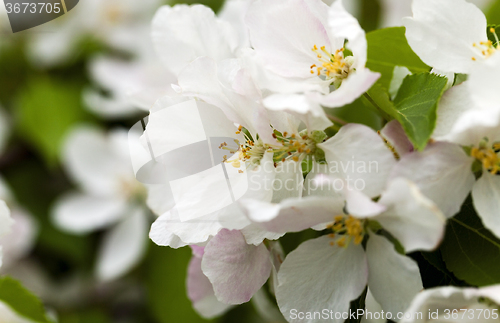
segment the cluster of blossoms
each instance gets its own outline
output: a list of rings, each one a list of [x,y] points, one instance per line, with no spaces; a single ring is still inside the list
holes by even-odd
[[[407,253],[434,250],[442,242],[446,220],[456,214],[471,190],[475,208],[486,228],[500,238],[500,106],[496,97],[498,82],[493,81],[500,70],[500,56],[496,54],[498,42],[488,41],[486,19],[478,8],[464,1],[413,0],[413,17],[404,19],[408,43],[422,61],[449,79],[451,88],[446,91],[438,107],[436,128],[426,148],[418,152],[398,121],[392,119],[379,132],[361,124],[348,124],[326,113],[355,101],[371,88],[381,75],[367,68],[367,43],[364,31],[339,0],[330,5],[319,0],[229,1],[219,16],[201,5],[162,7],[153,19],[153,41],[160,59],[176,78],[172,93],[155,102],[141,141],[157,163],[167,165],[161,179],[149,191],[150,206],[159,216],[151,228],[150,237],[157,244],[175,248],[191,245],[193,258],[189,266],[188,293],[196,310],[206,318],[221,314],[231,306],[249,301],[267,282],[284,317],[291,322],[315,322],[317,318],[292,316],[291,312],[314,313],[326,308],[338,312],[348,312],[351,302],[361,296],[366,289],[386,313],[404,312],[423,287],[418,265]],[[303,242],[285,257],[279,242],[286,233],[315,229],[317,237]],[[484,296],[493,304],[498,304],[498,293]],[[454,73],[467,74],[467,80],[459,84]],[[431,298],[462,291],[431,292]],[[208,164],[203,166],[204,150],[209,151]],[[422,293],[415,301],[418,307],[423,301]]]
[[[89,128],[74,132],[67,149],[67,164],[84,192],[65,196],[54,209],[57,225],[73,232],[85,232],[117,223],[105,241],[96,270],[102,279],[114,279],[134,265],[143,253],[146,217],[136,200],[144,200],[157,216],[149,235],[156,244],[176,248],[191,246],[193,254],[188,271],[188,295],[195,309],[204,317],[214,317],[254,297],[268,297],[259,291],[266,286],[275,297],[281,313],[289,322],[318,322],[316,315],[295,316],[291,313],[315,313],[327,309],[337,313],[347,312],[355,299],[371,297],[384,312],[394,314],[431,308],[453,297],[456,307],[479,306],[497,308],[500,303],[498,288],[478,289],[443,288],[424,292],[418,263],[406,254],[418,251],[436,250],[444,237],[446,221],[456,215],[471,192],[474,206],[485,227],[500,239],[500,105],[496,97],[500,83],[495,82],[500,63],[498,38],[488,40],[488,33],[496,37],[495,29],[489,29],[482,11],[464,0],[413,0],[413,17],[405,18],[406,37],[411,48],[430,69],[448,79],[448,88],[439,102],[434,132],[423,149],[417,149],[407,129],[397,120],[386,120],[381,130],[335,118],[334,111],[361,98],[382,76],[367,67],[367,39],[357,20],[336,0],[330,5],[320,0],[229,0],[218,15],[204,5],[163,6],[157,11],[152,24],[152,41],[159,58],[143,55],[144,64],[166,72],[163,82],[148,79],[156,88],[135,92],[143,107],[154,101],[141,138],[129,132],[134,171],[145,187],[130,180],[131,169],[125,161],[127,134],[116,132],[107,137]],[[301,242],[296,249],[285,255],[279,239],[288,233],[309,230],[315,238]],[[405,75],[398,77],[397,68],[390,86],[397,93]],[[96,149],[111,157],[88,163]],[[96,206],[92,218],[80,212],[83,205]],[[161,87],[166,78],[171,86]]]

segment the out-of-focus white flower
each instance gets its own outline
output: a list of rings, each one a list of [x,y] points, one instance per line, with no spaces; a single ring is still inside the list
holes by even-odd
[[[401,323],[432,322],[458,323],[471,321],[484,323],[498,320],[500,314],[498,313],[500,304],[500,285],[493,285],[480,288],[461,288],[452,286],[432,288],[423,291],[416,296],[412,303],[406,311],[405,317],[400,321]]]
[[[161,4],[162,0],[147,0],[143,1],[127,0],[89,0],[80,2],[63,17],[45,24],[43,28],[51,31],[34,34],[29,43],[29,56],[35,65],[43,67],[48,67],[62,64],[71,59],[79,42],[86,36],[96,39],[113,48],[133,53],[141,49],[134,42],[134,30],[141,28],[149,22],[154,12]]]
[[[170,85],[177,82],[173,74],[167,70],[159,60],[153,48],[150,37],[150,29],[142,27],[129,33],[129,36],[139,48],[133,59],[127,60],[117,58],[110,56],[96,56],[90,62],[90,76],[98,86],[108,93],[104,94],[97,90],[89,89],[84,92],[84,101],[92,111],[106,118],[114,118],[125,117],[143,111],[149,111],[156,100],[168,94],[172,95],[176,94]]]
[[[0,237],[2,237],[9,233],[11,229],[13,222],[12,218],[10,216],[10,211],[5,202],[6,201],[0,200]],[[2,264],[2,257],[3,251],[0,245],[0,267]]]
[[[403,19],[406,30],[406,36],[410,45],[415,52],[426,64],[445,72],[469,73],[478,66],[477,62],[482,62],[490,57],[497,49],[498,44],[494,44],[488,40],[486,19],[482,11],[474,5],[464,0],[444,0],[440,1],[428,0],[413,0],[412,8],[413,17]]]
[[[0,246],[2,246],[3,254],[3,270],[9,267],[16,265],[17,261],[24,257],[31,251],[36,239],[38,228],[34,217],[21,207],[17,205],[5,181],[0,176],[0,199],[2,199],[8,203],[11,213],[11,217],[13,221],[9,232],[1,237],[0,238]]]
[[[278,97],[289,102],[286,98],[289,94],[313,91],[306,95],[326,107],[339,107],[352,102],[373,85],[380,75],[366,69],[367,45],[365,35],[356,19],[345,10],[341,1],[336,1],[329,7],[320,0],[308,1],[299,0],[275,1],[261,0],[253,2],[245,19],[250,31],[250,38],[257,57],[267,71],[266,77],[271,78],[273,82],[266,82],[265,86],[274,91],[281,92]],[[352,52],[352,56],[345,55],[345,41],[347,41],[347,48]],[[287,104],[282,104],[283,109]]]
[[[96,268],[96,274],[99,279],[106,280],[112,280],[126,273],[141,260],[145,250],[148,224],[147,214],[141,201],[145,198],[145,188],[135,179],[130,160],[127,132],[123,130],[115,130],[107,134],[97,129],[88,127],[80,127],[73,130],[68,136],[63,149],[63,160],[69,174],[79,186],[80,191],[68,193],[56,201],[53,210],[53,219],[56,225],[63,230],[77,234],[83,234],[111,226],[110,230],[106,233],[99,252]]]
[[[235,51],[238,46],[238,34],[231,24],[215,16],[214,12],[208,7],[201,5],[177,5],[173,7],[167,6],[161,7],[157,12],[153,20],[152,32],[153,40],[156,50],[160,58],[167,68],[176,75],[181,71],[190,63],[198,57],[209,57],[217,61],[228,58],[235,57]]]

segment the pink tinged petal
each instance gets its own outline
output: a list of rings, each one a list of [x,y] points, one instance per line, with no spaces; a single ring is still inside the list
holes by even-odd
[[[476,65],[472,58],[481,59],[480,51],[474,48],[472,44],[487,40],[486,29],[487,25],[485,16],[480,9],[464,0],[414,0],[412,6],[413,18],[404,18],[403,22],[406,28],[406,37],[411,47],[426,64],[446,72],[467,73],[471,72]]]
[[[363,125],[353,124],[348,124],[340,129],[336,135],[318,146],[324,150],[327,162],[329,168],[334,170],[335,175],[341,177],[351,183],[351,187],[354,187],[370,197],[378,196],[385,187],[389,174],[396,162],[395,158],[390,150],[379,135],[369,127]],[[358,186],[355,187],[356,182]]]
[[[332,239],[327,236],[323,236],[302,243],[297,249],[288,254],[278,273],[279,284],[276,293],[277,301],[281,311],[289,322],[311,323],[320,321],[312,319],[292,319],[293,311],[302,312],[320,312],[324,309],[328,309],[334,312],[343,312],[348,311],[351,300],[356,299],[366,287],[368,276],[368,267],[366,257],[362,246],[351,243],[345,248],[341,248],[335,245],[331,246]],[[331,322],[343,322],[343,319],[335,320]]]
[[[436,142],[431,144],[422,152],[413,152],[404,156],[397,164],[391,174],[390,178],[404,177],[415,183],[423,194],[437,205],[446,217],[451,217],[459,211],[460,207],[472,188],[475,180],[470,168],[473,162],[472,158],[467,156],[459,146],[453,144],[441,142]]]
[[[328,11],[328,25],[332,36],[337,39],[347,39],[348,41],[347,47],[352,51],[355,62],[353,66],[356,69],[361,69],[365,67],[367,56],[367,43],[364,31],[359,24],[356,18],[346,11],[341,0],[336,0],[331,6]]]
[[[231,231],[224,229],[219,232],[206,246],[202,262],[202,269],[204,274],[208,277],[214,288],[215,294],[218,300],[227,304],[241,304],[249,301],[253,295],[263,286],[270,276],[272,265],[269,252],[263,244],[256,246],[247,244],[242,234],[236,230]]]
[[[324,45],[329,52],[338,48],[333,48],[325,25],[328,6],[319,0],[308,1],[300,0],[290,0],[283,2],[268,0],[254,1],[247,12],[246,23],[250,32],[250,40],[257,53],[264,61],[266,67],[276,74],[287,77],[310,78],[310,65],[318,63],[318,59],[312,49],[315,44],[319,48]]]
[[[348,190],[345,192],[346,202],[346,208],[348,213],[360,218],[371,217],[375,216],[383,212],[387,209],[383,204],[374,202],[367,196],[360,191],[352,190]]]
[[[411,252],[417,250],[432,250],[436,248],[441,241],[443,237],[446,219],[434,203],[423,195],[414,184],[403,178],[397,178],[391,181],[387,189],[380,198],[379,203],[387,206],[387,211],[378,216],[376,220],[402,244],[406,252]]]
[[[339,88],[324,96],[317,94],[315,98],[320,104],[326,107],[333,108],[341,107],[345,105],[353,102],[372,87],[372,85],[381,77],[380,73],[372,72],[368,69],[364,68],[360,68],[357,70],[350,73],[348,77],[344,80]]]
[[[98,255],[96,271],[97,276],[100,280],[107,281],[118,278],[126,273],[139,263],[146,250],[147,242],[147,230],[148,225],[144,209],[136,208],[129,216],[119,223],[106,234]]]
[[[474,206],[485,227],[498,237],[500,238],[500,176],[494,175],[484,170],[482,175],[473,186],[472,195]]]
[[[384,311],[392,313],[394,318],[400,312],[404,312],[408,307],[413,299],[423,288],[421,277],[417,263],[409,257],[398,254],[394,248],[394,245],[385,238],[374,234],[371,234],[367,244],[366,251],[368,261],[369,273],[368,285],[373,295]]]
[[[187,6],[185,5],[178,5],[173,7],[164,6],[159,9],[153,19],[152,32],[153,41],[157,52],[162,61],[173,73],[178,74],[185,66],[198,57],[205,56],[218,60],[228,58],[233,56],[233,52],[237,45],[237,35],[229,23],[218,20],[210,8],[200,5]]]
[[[279,204],[275,204],[264,202],[257,200],[240,200],[240,203],[249,219],[263,228],[272,232],[298,232],[322,223],[331,222],[336,215],[343,214],[344,200],[340,198],[320,197],[309,196],[301,199],[292,199],[286,200]]]
[[[390,145],[394,148],[397,154],[401,157],[413,151],[414,149],[413,145],[407,136],[403,128],[400,123],[396,120],[392,120],[384,126],[381,132],[382,137],[388,141]]]
[[[56,226],[65,231],[80,234],[89,232],[103,228],[115,222],[124,216],[126,212],[127,204],[124,199],[89,195],[78,193],[70,193],[61,197],[55,204],[52,211],[52,219]]]
[[[207,277],[203,273],[201,268],[202,258],[195,255],[191,259],[188,267],[187,284],[187,290],[188,296],[191,301],[194,308],[199,315],[208,319],[221,315],[231,308],[231,305],[225,304],[216,299],[212,285]]]

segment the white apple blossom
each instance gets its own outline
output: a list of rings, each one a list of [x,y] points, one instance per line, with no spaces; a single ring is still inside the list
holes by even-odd
[[[89,73],[97,86],[107,91],[105,95],[95,89],[87,89],[83,95],[84,101],[92,111],[106,118],[114,118],[125,117],[143,111],[148,111],[156,100],[168,94],[174,95],[171,84],[176,82],[174,76],[164,67],[157,57],[150,38],[150,29],[145,26],[129,32],[130,39],[138,48],[133,58],[129,60],[121,59],[108,55],[101,55],[93,57],[90,62]]]
[[[479,288],[462,288],[451,286],[433,288],[423,291],[416,296],[407,310],[405,317],[399,322],[403,323],[432,322],[436,321],[449,323],[470,322],[490,322],[498,320],[500,314],[498,313],[500,304],[500,285],[492,285]]]
[[[445,218],[436,206],[419,192],[418,188],[408,180],[400,177],[387,183],[387,178],[396,161],[393,153],[376,133],[366,127],[358,125],[349,125],[343,127],[334,137],[319,145],[325,152],[327,166],[324,172],[335,177],[316,179],[328,185],[328,190],[313,190],[302,198],[288,199],[278,204],[246,199],[240,201],[251,220],[269,231],[289,232],[299,231],[312,227],[324,228],[322,224],[330,222],[327,226],[333,233],[303,243],[285,259],[278,273],[278,284],[276,294],[281,311],[290,322],[316,322],[315,318],[297,320],[292,314],[292,309],[304,312],[314,312],[326,308],[339,312],[348,311],[350,302],[358,297],[367,285],[384,310],[394,312],[403,311],[422,286],[418,267],[414,261],[397,253],[387,239],[372,232],[369,223],[375,221],[401,242],[407,253],[416,250],[431,250],[438,245],[443,235]],[[358,165],[374,160],[379,166],[374,173],[359,171]],[[361,188],[349,187],[349,182],[363,181],[365,185]],[[317,175],[316,171],[308,175],[307,181],[310,189],[310,179]],[[356,168],[345,167],[347,161],[355,162]],[[333,165],[345,165],[341,172]],[[367,239],[366,250],[360,244]],[[371,201],[375,197],[379,197],[378,202]]]
[[[465,0],[443,0],[439,1],[429,0],[413,0],[412,7],[413,17],[405,18],[404,23],[408,42],[417,55],[428,65],[445,72],[468,73],[477,68],[478,64],[492,55],[497,49],[497,45],[488,40],[486,19],[483,13],[479,8]]]
[[[329,7],[320,0],[307,1],[301,0],[271,1],[267,0],[254,1],[245,18],[250,31],[250,38],[257,57],[267,71],[267,77],[271,77],[273,82],[269,89],[280,92],[277,97],[285,100],[290,94],[306,92],[306,97],[328,107],[339,107],[352,102],[372,86],[380,75],[370,71],[365,67],[367,45],[365,35],[356,19],[345,10],[341,1],[336,1]],[[345,54],[345,41],[347,41],[347,48],[352,52],[352,56]]]
[[[29,42],[29,57],[34,65],[41,67],[48,67],[61,65],[69,61],[76,53],[77,46],[85,37],[102,42],[112,48],[134,53],[138,48],[133,39],[134,31],[138,28],[143,28],[144,24],[148,23],[155,11],[161,4],[162,0],[147,0],[138,2],[134,0],[91,0],[79,2],[76,7],[68,12],[65,16],[38,27],[51,32],[34,33]]]
[[[500,106],[495,95],[500,89],[495,81],[500,70],[500,55],[494,54],[489,60],[472,71],[467,81],[462,84],[452,88],[445,93],[438,108],[438,115],[437,126],[432,136],[437,140],[448,141],[468,148],[470,152],[468,157],[459,146],[447,143],[439,143],[431,144],[422,154],[416,153],[402,160],[395,171],[394,176],[405,176],[417,182],[424,194],[435,201],[447,216],[451,216],[458,212],[462,203],[471,189],[475,208],[484,225],[500,238],[500,218],[497,213],[500,194],[500,160],[498,152],[500,148]],[[478,162],[483,175],[476,181],[471,169],[474,160]]]
[[[136,181],[131,166],[127,132],[122,130],[115,130],[107,134],[95,128],[83,126],[74,129],[68,136],[63,148],[63,160],[68,173],[78,185],[80,190],[68,193],[57,200],[53,208],[53,221],[60,229],[76,234],[83,234],[108,227],[111,227],[105,236],[100,248],[96,266],[96,276],[102,280],[112,280],[126,273],[141,260],[146,248],[148,222],[147,213],[141,201],[145,197],[146,191],[143,185]]]

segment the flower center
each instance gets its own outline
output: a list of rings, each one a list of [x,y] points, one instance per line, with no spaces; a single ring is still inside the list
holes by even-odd
[[[483,57],[484,58],[488,58],[495,53],[498,49],[499,45],[499,41],[498,37],[494,28],[490,28],[490,32],[494,35],[496,41],[494,45],[491,40],[485,41],[483,41],[478,44],[477,43],[473,43],[473,47],[477,49]],[[472,60],[476,61],[476,57],[472,57]]]
[[[366,235],[366,231],[364,227],[366,220],[359,219],[350,215],[337,215],[334,219],[334,223],[326,227],[334,231],[329,236],[332,238],[336,238],[338,234],[340,237],[334,241],[330,242],[332,246],[336,244],[337,246],[342,247],[346,247],[352,240],[355,245],[360,245]]]
[[[500,151],[500,142],[493,143],[492,145],[488,145],[488,141],[484,139],[484,141],[480,143],[479,147],[473,147],[471,150],[471,156],[475,158],[480,161],[483,167],[492,174],[500,174],[500,159],[499,155]]]
[[[279,163],[283,163],[290,159],[296,162],[301,161],[305,156],[314,155],[319,149],[315,146],[320,143],[328,136],[322,131],[314,131],[310,133],[302,132],[299,134],[289,134],[285,132],[274,131],[273,136],[276,140],[276,144],[274,145],[264,143],[261,139],[254,140],[241,125],[235,133],[238,134],[243,133],[245,137],[245,142],[241,143],[235,139],[236,146],[228,145],[225,141],[220,145],[219,149],[227,150],[235,156],[229,159],[227,155],[223,156],[225,163],[230,163],[233,167],[238,168],[244,163],[248,162],[251,166],[255,166],[259,165],[261,160],[266,152],[272,152],[273,156],[274,166],[277,167]]]
[[[335,51],[335,55],[331,53],[326,50],[325,46],[321,46],[319,50],[316,44],[311,50],[316,54],[320,64],[314,64],[310,66],[310,73],[319,76],[323,76],[327,80],[333,79],[335,81],[340,81],[346,78],[350,72],[350,68],[351,64],[344,58],[344,48]]]

